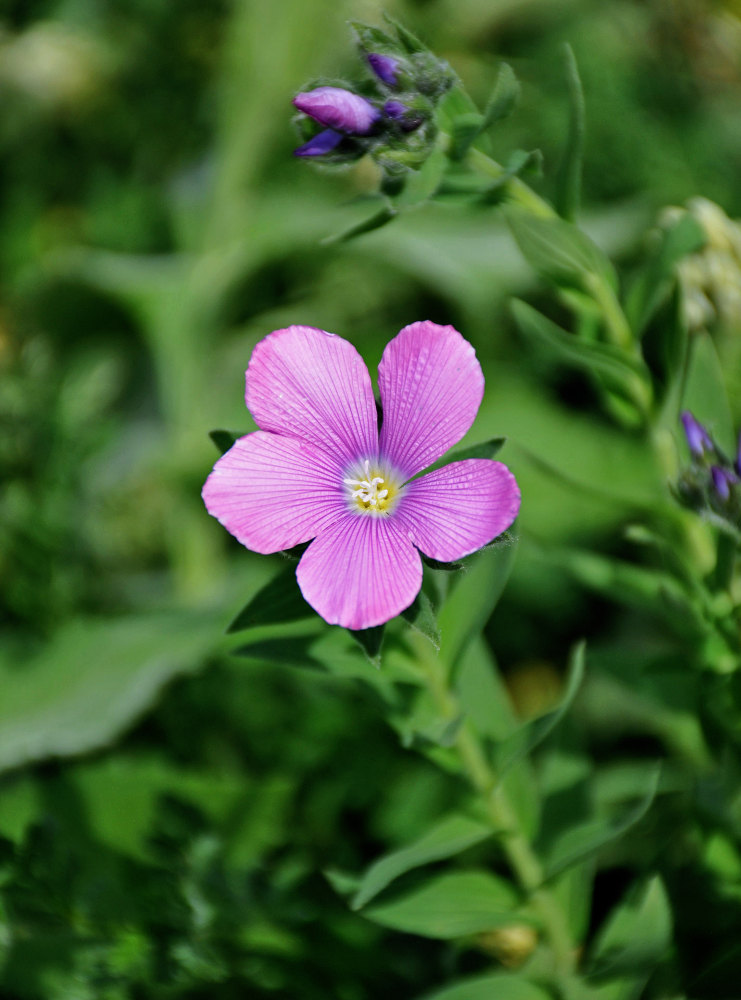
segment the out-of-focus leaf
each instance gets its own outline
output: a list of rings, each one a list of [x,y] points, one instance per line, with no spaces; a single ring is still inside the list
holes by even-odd
[[[506,437],[498,437],[454,451],[444,458],[437,461],[427,469],[425,473],[441,468],[452,463],[469,459],[493,459],[506,442]]]
[[[0,705],[0,771],[45,758],[75,755],[108,744],[154,702],[165,684],[177,676],[197,670],[213,646],[219,620],[212,613],[174,612],[103,620],[75,620],[65,627],[40,651],[23,665],[0,649],[0,685],[3,695]]]
[[[374,667],[380,668],[381,658],[381,652],[383,641],[385,626],[382,625],[361,630],[347,630],[352,637],[360,646],[367,658]]]
[[[440,632],[435,611],[430,598],[421,590],[412,605],[404,611],[401,615],[408,624],[427,638],[436,649],[440,649]]]
[[[486,205],[496,205],[505,200],[507,192],[507,184],[512,178],[522,176],[526,171],[537,172],[542,168],[542,152],[538,149],[528,151],[522,150],[515,150],[509,158],[500,176],[495,180],[489,183],[476,193],[480,201]]]
[[[608,844],[617,839],[646,815],[655,797],[660,773],[659,768],[647,769],[645,796],[635,807],[616,819],[611,820],[600,818],[581,824],[566,831],[557,838],[549,852],[545,866],[546,878],[550,879],[594,854]]]
[[[421,1000],[552,1000],[551,995],[538,986],[515,974],[503,972],[485,976],[469,977],[433,993],[425,995]]]
[[[448,159],[444,152],[441,148],[435,148],[430,154],[421,168],[417,171],[413,171],[408,178],[403,189],[397,198],[395,203],[397,209],[406,209],[423,203],[431,198],[440,186],[448,166]]]
[[[427,937],[447,940],[492,929],[512,922],[514,909],[517,904],[517,894],[510,883],[489,873],[480,871],[446,873],[428,881],[390,902],[368,908],[363,912],[367,918],[386,927]]]
[[[390,15],[384,11],[383,16],[384,20],[396,33],[400,41],[409,54],[430,52],[426,45],[403,25]]]
[[[356,237],[380,228],[384,226],[397,216],[398,212],[393,205],[387,203],[379,212],[360,222],[334,235],[323,238],[321,242],[326,246],[334,244],[348,242]]]
[[[731,456],[735,450],[733,423],[721,362],[712,339],[706,331],[699,331],[691,338],[689,366],[681,408],[690,410],[697,419],[706,426],[722,449]]]
[[[672,937],[672,920],[670,903],[659,876],[654,876],[646,883],[631,890],[626,898],[613,910],[599,934],[592,949],[589,964],[590,978],[605,980],[618,975],[653,971],[670,948]]]
[[[676,281],[676,266],[684,257],[701,249],[707,241],[707,235],[698,221],[687,212],[682,215],[676,223],[663,231],[660,239],[626,296],[626,314],[634,331],[640,336]]]
[[[582,163],[584,150],[585,112],[584,94],[575,57],[571,46],[565,45],[565,51],[570,113],[568,131],[564,150],[559,167],[556,188],[555,205],[560,217],[572,222],[579,210],[580,198]]]
[[[496,748],[498,774],[503,774],[516,762],[530,753],[544,740],[561,720],[572,704],[583,678],[585,663],[585,642],[580,642],[573,649],[570,656],[564,694],[556,708],[521,727]]]
[[[613,289],[617,288],[617,279],[611,263],[606,256],[588,236],[571,223],[563,219],[536,216],[510,206],[505,212],[508,224],[523,255],[538,274],[557,283],[588,290],[590,283],[589,276],[595,276]]]
[[[294,564],[290,564],[285,567],[249,601],[229,625],[227,632],[234,633],[256,626],[288,622],[312,616],[316,613],[305,601],[297,584]]]
[[[492,827],[465,816],[454,814],[440,821],[412,844],[390,853],[374,862],[363,876],[358,890],[351,903],[352,909],[359,909],[364,906],[401,875],[413,869],[432,862],[452,857],[492,835]]]
[[[493,93],[483,115],[472,111],[458,114],[454,120],[451,159],[458,160],[463,159],[476,138],[494,124],[511,114],[519,97],[520,86],[511,67],[504,62],[500,68]]]
[[[592,341],[588,342],[564,331],[556,324],[523,301],[514,299],[511,305],[512,311],[519,328],[538,347],[544,346],[566,364],[609,377],[611,382],[625,387],[625,394],[630,398],[632,387],[638,378],[648,386],[650,381],[650,374],[644,363],[637,359],[629,357],[625,352],[609,344]]]
[[[229,451],[236,441],[244,435],[237,432],[221,429],[216,429],[209,432],[209,436],[222,455]]]
[[[470,642],[481,631],[494,609],[504,589],[515,558],[517,545],[512,544],[486,548],[478,553],[465,573],[458,576],[438,615],[438,619],[441,635],[441,655],[453,671]]]

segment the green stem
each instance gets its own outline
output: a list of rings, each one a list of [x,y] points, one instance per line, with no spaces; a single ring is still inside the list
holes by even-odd
[[[734,570],[737,544],[735,539],[725,532],[719,530],[718,535],[716,564],[714,569],[711,583],[714,590],[719,591],[728,591],[731,586]]]
[[[542,217],[556,217],[557,214],[551,205],[543,199],[518,177],[512,176],[505,182],[504,186],[508,200],[519,205],[534,215]],[[494,180],[499,180],[507,174],[507,169],[479,150],[472,147],[467,154],[467,162],[478,172]]]
[[[501,782],[489,762],[478,737],[468,720],[464,720],[458,732],[455,745],[464,770],[471,784],[482,797],[492,826],[499,837],[510,867],[539,917],[553,953],[555,970],[560,977],[573,973],[575,962],[575,950],[569,936],[566,917],[553,895],[544,885],[544,871],[528,840],[519,827],[518,818],[507,797]],[[425,671],[428,689],[444,716],[452,719],[461,715],[458,700],[448,684],[446,671],[442,662],[425,651],[420,659]]]

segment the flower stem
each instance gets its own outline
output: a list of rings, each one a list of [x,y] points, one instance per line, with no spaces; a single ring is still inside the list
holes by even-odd
[[[557,214],[551,205],[542,198],[517,176],[510,176],[505,182],[504,187],[509,201],[516,203],[534,215],[542,217],[555,217]],[[499,180],[507,174],[506,168],[476,148],[471,148],[467,154],[467,159],[470,165],[480,173],[494,180]]]
[[[459,729],[455,744],[463,769],[471,784],[483,799],[490,822],[498,836],[510,867],[539,917],[553,954],[555,971],[561,977],[573,972],[575,961],[575,950],[568,933],[566,916],[554,896],[544,885],[544,870],[528,840],[520,828],[518,818],[508,799],[502,783],[492,767],[469,720],[465,719]],[[428,690],[445,717],[456,718],[462,713],[456,696],[448,684],[447,672],[441,660],[424,652],[420,659],[425,672]]]

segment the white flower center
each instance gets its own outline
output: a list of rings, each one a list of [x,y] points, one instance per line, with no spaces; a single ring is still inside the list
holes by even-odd
[[[353,479],[348,477],[342,481],[349,489],[349,498],[352,502],[351,506],[363,512],[382,512],[386,510],[397,491],[398,487],[379,474],[382,470],[371,467],[370,459],[365,459],[359,474],[364,473],[364,478]]]

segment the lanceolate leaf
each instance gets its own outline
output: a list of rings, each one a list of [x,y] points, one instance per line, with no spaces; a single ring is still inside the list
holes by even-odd
[[[646,782],[646,791],[643,799],[633,808],[614,819],[597,818],[566,831],[556,841],[550,851],[545,866],[546,878],[549,879],[587,858],[620,837],[646,815],[656,795],[660,773],[659,768],[647,769]]]
[[[440,649],[440,632],[434,607],[426,593],[422,589],[412,605],[402,613],[402,617],[407,621],[409,625],[428,639],[436,649]]]
[[[447,940],[492,929],[512,922],[518,896],[510,883],[490,873],[481,871],[463,871],[443,874],[418,886],[391,902],[366,908],[364,915],[372,921],[394,929],[432,938]]]
[[[565,49],[570,111],[568,133],[557,179],[556,206],[559,215],[566,220],[573,221],[579,208],[581,185],[581,175],[584,145],[585,115],[584,94],[573,50],[567,45]]]
[[[385,626],[382,625],[361,630],[347,630],[350,634],[361,647],[367,658],[374,667],[380,668],[382,646]]]
[[[643,363],[630,357],[614,346],[598,342],[587,342],[563,330],[556,324],[523,301],[514,299],[511,306],[516,321],[523,334],[539,347],[545,347],[565,363],[593,373],[608,377],[612,382],[625,387],[626,394],[630,394],[630,387],[637,378],[648,384],[650,377],[648,370]]]
[[[588,290],[591,275],[607,283],[613,290],[618,286],[614,268],[606,256],[588,236],[565,219],[535,216],[510,206],[504,213],[522,254],[538,274],[557,283]]]
[[[297,584],[294,564],[289,563],[247,603],[227,628],[227,632],[232,633],[262,625],[294,621],[298,619],[312,616],[316,613],[305,601]]]
[[[352,909],[359,909],[364,906],[402,874],[420,866],[455,855],[492,835],[492,827],[461,815],[452,815],[442,820],[416,841],[377,860],[367,871],[361,880],[359,888],[351,903]]]
[[[243,435],[237,432],[221,429],[216,429],[209,432],[209,436],[219,451],[223,454],[230,450],[234,443]]]
[[[558,724],[571,706],[583,679],[585,663],[585,642],[580,642],[572,649],[563,697],[555,709],[521,727],[497,747],[498,774],[503,774],[515,763],[528,754],[543,741]]]

